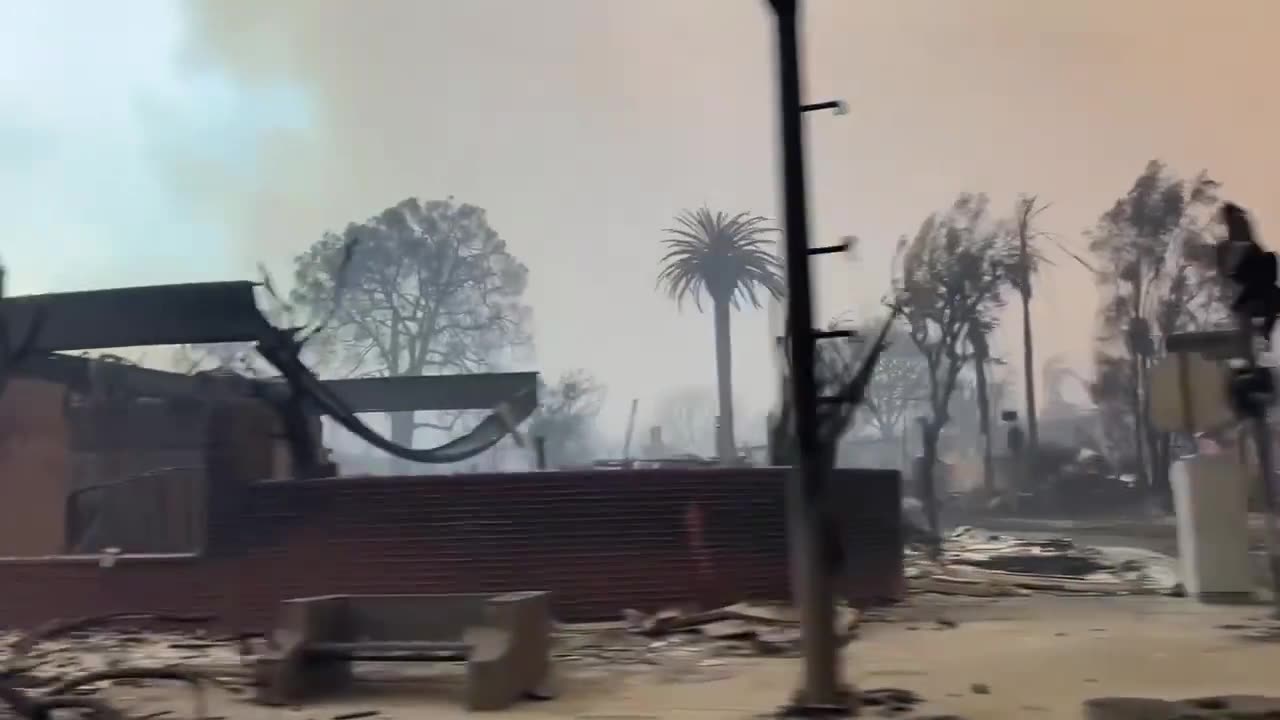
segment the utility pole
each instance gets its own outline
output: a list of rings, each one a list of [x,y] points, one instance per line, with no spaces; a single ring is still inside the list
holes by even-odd
[[[798,456],[787,490],[793,593],[800,609],[805,667],[803,684],[789,709],[793,714],[848,714],[852,697],[840,683],[832,573],[823,557],[826,516],[822,511],[826,470],[820,461],[815,372],[815,340],[809,264],[809,255],[845,251],[848,245],[810,249],[808,239],[802,113],[830,108],[840,114],[846,110],[841,102],[803,105],[801,97],[798,0],[769,0],[776,17],[780,135],[783,169],[783,195],[788,309],[787,326],[790,345],[791,389]]]

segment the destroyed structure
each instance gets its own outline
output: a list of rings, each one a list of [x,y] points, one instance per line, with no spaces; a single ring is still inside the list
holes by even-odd
[[[0,320],[15,356],[7,371],[9,389],[0,400],[0,582],[22,589],[0,600],[0,624],[9,627],[101,610],[194,609],[219,615],[221,623],[256,628],[271,622],[280,599],[375,587],[388,592],[551,589],[558,619],[613,618],[622,606],[646,608],[690,600],[715,603],[786,597],[782,468],[557,471],[460,476],[338,478],[319,439],[319,417],[324,414],[375,446],[410,461],[447,463],[482,453],[520,424],[536,407],[536,374],[522,373],[454,377],[319,381],[297,359],[296,333],[271,327],[255,305],[252,282],[166,286],[9,298],[0,303]],[[903,592],[898,477],[894,472],[839,471],[831,478],[847,519],[851,596],[894,598]],[[61,353],[155,344],[194,345],[251,341],[282,373],[278,379],[257,379],[216,372],[187,376]],[[472,432],[439,448],[412,450],[395,447],[355,419],[358,412],[496,407]]]
[[[536,405],[537,373],[510,373],[447,377],[406,377],[319,381],[308,373],[300,378],[251,379],[228,373],[181,374],[137,367],[122,362],[63,354],[59,351],[147,345],[254,341],[281,364],[300,366],[284,332],[271,327],[255,307],[252,283],[211,283],[7,298],[0,318],[13,337],[30,337],[29,348],[9,366],[8,388],[0,404],[6,447],[0,458],[0,495],[6,516],[0,526],[0,556],[98,553],[109,547],[125,553],[180,553],[202,549],[209,485],[337,475],[321,440],[321,413],[366,436],[373,433],[355,419],[357,413],[500,408],[505,416],[446,446],[443,461],[461,460],[484,451],[530,414]]]

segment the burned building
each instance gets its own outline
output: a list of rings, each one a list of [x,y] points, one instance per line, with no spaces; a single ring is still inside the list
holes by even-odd
[[[251,283],[211,283],[5,299],[0,319],[12,337],[27,337],[29,348],[9,365],[7,390],[0,400],[0,557],[95,553],[111,547],[127,553],[169,554],[201,551],[204,545],[209,503],[253,482],[337,475],[322,441],[321,415],[342,412],[349,426],[356,413],[491,408],[521,398],[505,415],[508,422],[518,425],[536,406],[537,373],[315,381],[317,397],[302,397],[286,378],[249,378],[219,371],[188,375],[139,367],[114,359],[68,355],[52,351],[147,345],[280,340],[253,304]],[[454,453],[460,457],[481,451],[507,431],[490,425],[489,434]]]

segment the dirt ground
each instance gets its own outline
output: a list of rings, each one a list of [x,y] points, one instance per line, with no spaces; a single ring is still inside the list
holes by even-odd
[[[1033,597],[981,600],[925,595],[895,609],[869,614],[846,650],[846,672],[859,688],[901,688],[916,692],[928,701],[919,713],[949,713],[973,720],[1079,719],[1084,699],[1111,694],[1177,698],[1225,694],[1280,694],[1275,668],[1280,664],[1280,625],[1268,621],[1268,608],[1260,606],[1207,606],[1188,599],[1156,597]],[[621,647],[617,630],[591,630],[601,637],[559,660],[560,696],[555,700],[525,704],[499,714],[515,718],[573,718],[607,720],[748,718],[769,712],[786,701],[801,672],[799,659],[730,656],[714,648],[646,641]],[[217,718],[328,720],[350,716],[392,720],[421,717],[450,718],[467,714],[460,704],[461,668],[436,667],[428,674],[390,676],[372,668],[358,695],[299,708],[265,709],[227,692],[208,698],[207,714]],[[190,718],[191,700],[182,692],[118,687],[109,692],[136,716]]]

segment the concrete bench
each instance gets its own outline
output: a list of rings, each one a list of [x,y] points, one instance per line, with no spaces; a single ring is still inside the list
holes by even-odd
[[[257,660],[258,701],[269,705],[292,705],[350,685],[352,662],[466,662],[466,701],[470,710],[494,710],[506,708],[525,697],[543,692],[549,679],[552,623],[548,591],[495,594],[383,595],[333,595],[283,601],[278,626],[272,637],[272,649]]]

